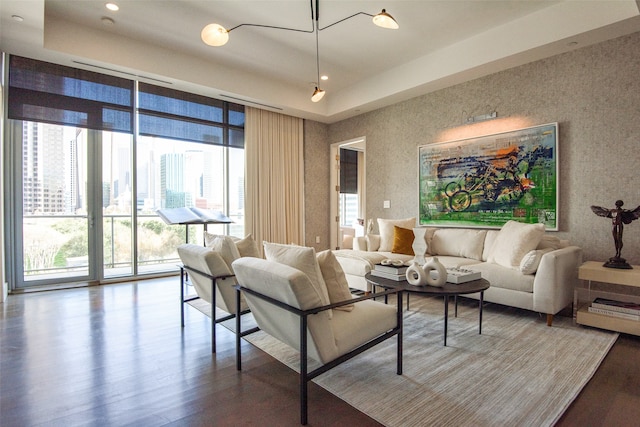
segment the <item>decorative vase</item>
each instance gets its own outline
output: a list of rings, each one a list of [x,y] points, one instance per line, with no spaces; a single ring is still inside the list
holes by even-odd
[[[438,261],[437,257],[433,257],[432,259],[423,266],[426,278],[426,284],[431,286],[438,287],[442,287],[446,283],[447,277],[447,273],[446,268],[443,264]],[[432,272],[436,273],[435,278]]]
[[[425,237],[426,231],[427,233],[427,228],[421,227],[413,228],[414,236],[414,240],[412,244],[412,248],[414,252],[414,262],[421,266],[425,264],[425,256],[427,249],[427,245]]]
[[[427,284],[427,278],[428,274],[418,263],[414,262],[411,266],[409,266],[405,273],[407,281],[410,285],[419,286],[423,286]]]

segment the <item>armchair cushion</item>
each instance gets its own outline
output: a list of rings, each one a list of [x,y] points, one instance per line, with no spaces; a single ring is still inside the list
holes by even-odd
[[[193,244],[184,244],[177,247],[177,251],[182,262],[186,266],[213,277],[230,276],[234,274],[227,264],[220,253],[209,248]],[[215,287],[216,297],[216,306],[229,313],[235,314],[235,290],[233,287],[236,283],[233,277],[227,277],[229,278],[219,279]],[[193,271],[189,271],[189,276],[198,297],[212,305],[213,300],[211,278],[204,276]]]
[[[330,305],[330,300],[326,285],[324,281],[320,267],[316,258],[315,249],[311,247],[307,247],[264,242],[265,256],[267,260],[271,260],[294,268],[304,273],[310,280],[314,288],[318,293],[322,305]]]
[[[231,265],[236,259],[240,258],[240,254],[234,240],[230,236],[209,234],[205,236],[206,240],[206,245],[211,250],[219,252],[222,257],[228,266],[230,270],[232,270]]]
[[[253,234],[249,234],[244,238],[236,241],[235,243],[239,253],[240,257],[252,257],[261,258],[261,255],[259,247],[252,235]]]
[[[364,343],[396,327],[397,323],[396,307],[392,304],[387,305],[377,301],[369,300],[365,300],[354,304],[354,309],[350,312],[342,312],[336,311],[331,322],[331,326],[334,336],[338,355],[343,355]]]
[[[305,273],[293,267],[273,261],[255,258],[241,258],[233,264],[239,282],[242,286],[301,310],[306,310],[323,306],[320,296],[315,287]],[[262,330],[297,350],[300,351],[299,334],[299,316],[249,294],[243,293],[257,323]],[[309,356],[318,361],[330,360],[336,357],[337,349],[330,325],[328,310],[309,317],[308,322],[309,348]]]
[[[325,250],[317,254],[317,258],[320,269],[327,288],[329,299],[331,303],[336,303],[348,300],[352,297],[345,274],[339,262],[331,250]],[[353,304],[337,307],[334,310],[352,311],[354,306]]]

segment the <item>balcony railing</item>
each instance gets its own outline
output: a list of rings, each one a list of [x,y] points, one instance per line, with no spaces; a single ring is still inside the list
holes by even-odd
[[[137,214],[137,259],[133,259],[133,244],[132,219],[131,215],[113,214],[103,214],[103,259],[104,278],[130,276],[134,275],[134,265],[137,264],[137,275],[175,271],[180,260],[175,247],[186,242],[204,244],[204,227],[200,225],[167,225],[155,214]],[[60,278],[89,275],[88,220],[87,215],[29,215],[24,217],[23,228],[24,277],[27,281],[51,278]],[[242,235],[243,229],[243,216],[230,216],[236,223],[230,225],[229,234]],[[208,225],[208,231],[215,234],[225,234],[225,225]]]

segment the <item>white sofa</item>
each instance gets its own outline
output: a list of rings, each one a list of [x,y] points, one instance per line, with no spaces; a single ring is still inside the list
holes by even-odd
[[[500,230],[467,229],[461,228],[429,228],[425,234],[427,246],[427,258],[434,255],[447,267],[461,267],[482,273],[482,277],[488,280],[491,286],[484,294],[485,301],[536,311],[547,315],[547,324],[551,326],[553,316],[572,302],[574,286],[577,280],[577,270],[582,261],[582,249],[556,237],[540,228],[531,234],[523,233],[523,229],[532,229],[533,225],[526,225],[510,221]],[[415,219],[402,220],[378,220],[382,234],[359,237],[354,240],[354,250],[338,250],[334,252],[346,275],[350,287],[370,291],[371,287],[363,277],[384,259],[413,260],[415,256],[391,252],[394,237],[389,236],[388,222],[410,226]],[[469,295],[473,298],[478,295]]]

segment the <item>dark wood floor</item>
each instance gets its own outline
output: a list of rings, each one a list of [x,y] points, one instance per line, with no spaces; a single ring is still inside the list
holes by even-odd
[[[205,425],[228,426],[249,425],[272,426],[297,426],[299,421],[297,374],[249,344],[243,343],[243,372],[235,371],[235,337],[223,327],[218,327],[218,354],[210,354],[209,320],[193,309],[187,310],[186,327],[180,329],[178,278],[160,280],[14,295],[0,306],[0,426],[72,426],[83,425],[106,426],[192,426]],[[557,425],[562,426],[609,425],[640,425],[640,338],[622,335],[594,377]],[[313,383],[310,388],[309,426],[374,426],[379,424]]]

